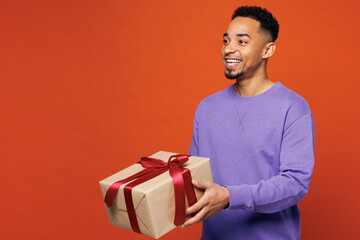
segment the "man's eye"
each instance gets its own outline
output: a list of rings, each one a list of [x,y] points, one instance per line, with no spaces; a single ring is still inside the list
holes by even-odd
[[[227,44],[229,41],[226,39],[224,39],[223,42],[225,44]]]
[[[247,42],[243,40],[239,40],[239,44],[246,44]]]

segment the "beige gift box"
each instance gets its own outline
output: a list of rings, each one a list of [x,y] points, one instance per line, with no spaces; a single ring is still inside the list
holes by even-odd
[[[174,184],[168,170],[160,175],[143,183],[136,186],[132,189],[132,194],[134,206],[141,233],[156,239],[162,236],[176,227],[173,222],[175,213]],[[110,223],[112,225],[132,231],[125,203],[124,192],[124,187],[126,184],[120,186],[111,208],[106,207]],[[195,156],[191,156],[187,162],[182,167],[189,169],[193,180],[208,181],[213,181],[212,178],[209,159]],[[140,164],[135,164],[101,181],[100,185],[104,199],[107,190],[113,183],[139,172],[144,169]],[[149,157],[161,159],[166,162],[170,156],[177,154],[172,152],[159,151]],[[198,201],[203,194],[203,191],[195,188],[195,193]],[[186,207],[188,207],[187,200],[186,201]]]

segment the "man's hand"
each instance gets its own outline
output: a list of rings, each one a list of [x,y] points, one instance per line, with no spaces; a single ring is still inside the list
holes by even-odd
[[[193,205],[186,210],[186,214],[191,214],[197,212],[195,216],[189,219],[182,224],[181,227],[186,227],[199,222],[204,219],[209,218],[220,212],[229,202],[229,192],[226,187],[222,187],[214,183],[209,182],[193,181],[193,185],[198,188],[206,190],[205,191],[204,195],[200,198],[198,202]]]

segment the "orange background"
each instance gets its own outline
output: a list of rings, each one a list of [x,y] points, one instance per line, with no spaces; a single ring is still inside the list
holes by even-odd
[[[269,61],[269,75],[272,80],[281,82],[304,97],[312,108],[316,126],[316,164],[310,191],[300,205],[302,216],[302,239],[353,239],[360,236],[359,205],[359,135],[359,79],[360,31],[359,2],[355,1],[224,1],[127,1],[123,0],[105,1],[39,1],[3,0],[0,4],[1,48],[0,77],[0,152],[1,189],[0,206],[0,239],[151,239],[146,237],[109,225],[98,181],[159,150],[187,153],[191,140],[193,115],[199,100],[234,83],[224,77],[220,53],[222,38],[234,9],[241,4],[258,4],[271,10],[281,24],[276,53]],[[178,228],[161,239],[200,239],[201,223],[185,229]]]

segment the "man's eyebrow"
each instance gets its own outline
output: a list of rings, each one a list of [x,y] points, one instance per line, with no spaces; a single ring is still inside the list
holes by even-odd
[[[242,33],[240,34],[236,34],[236,36],[241,37],[245,37],[243,36],[250,38],[251,40],[251,37],[246,33]]]
[[[251,37],[246,33],[239,33],[241,34],[236,34],[237,37],[247,37],[251,39]],[[228,37],[228,33],[224,33],[223,37]]]

